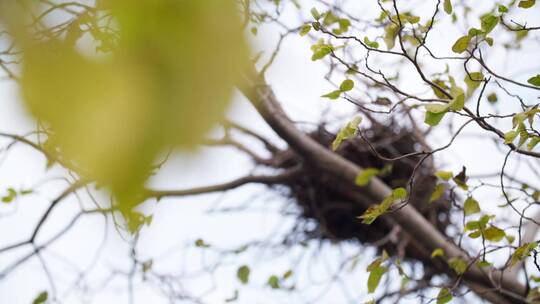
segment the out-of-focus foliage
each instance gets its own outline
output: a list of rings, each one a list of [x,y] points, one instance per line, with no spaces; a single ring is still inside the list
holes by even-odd
[[[70,21],[70,27],[65,35],[43,35],[28,26],[30,11],[40,12],[38,2],[25,1],[25,9],[14,1],[4,2],[1,9],[3,21],[10,29],[24,54],[21,77],[22,95],[30,112],[50,129],[53,135],[48,139],[57,145],[71,167],[83,175],[111,188],[124,212],[137,203],[136,198],[151,170],[154,160],[164,149],[179,146],[186,148],[194,147],[222,115],[228,103],[234,85],[243,69],[246,51],[234,1],[215,0],[211,1],[123,0],[101,1],[97,9],[89,10]],[[113,30],[111,35],[95,30],[93,40],[100,44],[94,49],[81,51],[82,27],[110,26]],[[106,19],[109,24],[102,24]]]

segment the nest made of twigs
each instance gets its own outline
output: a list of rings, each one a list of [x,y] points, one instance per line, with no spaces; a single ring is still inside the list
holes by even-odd
[[[282,168],[300,166],[302,172],[284,187],[288,188],[285,194],[296,204],[300,211],[295,229],[290,234],[295,241],[305,241],[314,240],[340,242],[348,241],[373,244],[394,254],[398,249],[396,243],[382,242],[392,232],[392,228],[378,220],[370,225],[363,224],[358,217],[365,212],[365,204],[359,204],[357,200],[363,200],[370,205],[379,203],[363,193],[361,188],[351,190],[350,185],[345,185],[334,177],[323,173],[311,164],[307,163],[291,149],[274,156],[278,161],[276,166]],[[423,139],[408,129],[398,127],[392,123],[387,125],[378,124],[363,132],[361,136],[345,141],[336,152],[347,159],[363,168],[385,169],[386,173],[379,176],[390,188],[406,187],[422,155],[418,155],[391,161],[378,157],[394,158],[426,149]],[[429,204],[429,199],[436,185],[435,170],[432,160],[429,159],[416,168],[414,179],[414,197],[408,201],[416,208],[443,233],[449,223],[448,220],[449,204],[444,202]],[[336,136],[322,126],[308,135],[328,148]],[[426,259],[413,249],[401,248],[403,257],[421,260]]]

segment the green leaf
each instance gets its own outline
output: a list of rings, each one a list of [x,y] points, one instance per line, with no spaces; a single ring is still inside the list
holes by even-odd
[[[518,7],[528,9],[526,8],[530,8],[535,5],[536,0],[523,0],[519,2]]]
[[[447,288],[441,288],[438,294],[436,304],[445,304],[451,301],[453,297],[452,296],[450,292]]]
[[[540,86],[540,74],[537,74],[537,75],[528,79],[527,82],[532,85],[536,86]]]
[[[456,86],[452,86],[451,93],[454,97],[450,103],[448,104],[448,108],[449,110],[458,111],[462,110],[464,108],[465,96],[463,89],[460,88]]]
[[[310,24],[306,24],[302,26],[299,33],[301,35],[299,36],[304,36],[311,30],[312,26]]]
[[[239,281],[243,284],[247,284],[249,280],[250,273],[250,269],[249,266],[245,265],[243,265],[237,269],[237,277]]]
[[[46,302],[48,298],[48,293],[47,291],[43,291],[39,293],[33,301],[32,303],[35,304],[41,304]]]
[[[444,194],[445,188],[444,184],[437,184],[435,187],[435,188],[430,197],[429,203],[435,202],[436,201]]]
[[[374,176],[375,176],[381,171],[375,168],[366,168],[359,173],[355,180],[355,184],[360,186],[364,186],[368,184]]]
[[[320,97],[328,98],[332,100],[336,100],[337,99],[341,96],[342,91],[338,90],[335,90],[331,92],[323,95]]]
[[[487,98],[487,99],[490,103],[494,103],[498,101],[498,97],[497,97],[496,93],[492,93],[488,95]]]
[[[195,246],[201,248],[209,248],[210,246],[209,244],[205,243],[206,242],[202,239],[197,239],[195,242]]]
[[[7,190],[8,193],[4,196],[1,198],[2,202],[7,204],[13,202],[17,196],[17,193],[15,189],[10,187]]]
[[[488,267],[492,266],[492,264],[486,261],[479,261],[475,263],[477,264],[476,265],[479,267]]]
[[[367,46],[371,48],[378,49],[379,45],[379,43],[378,42],[369,40],[369,39],[366,35],[364,38],[364,42]]]
[[[444,0],[444,11],[448,14],[450,15],[451,14],[453,9],[452,6],[451,0]]]
[[[433,251],[431,255],[431,258],[440,257],[444,256],[444,250],[441,248],[437,248],[434,250]]]
[[[399,30],[398,26],[393,23],[392,23],[388,25],[387,25],[384,30],[385,31],[384,40],[388,50],[392,49],[395,45],[395,41],[398,34]]]
[[[114,48],[109,47],[106,54],[95,52],[90,38],[83,50],[58,35],[47,35],[36,40],[26,27],[16,31],[15,43],[24,51],[20,73],[21,95],[29,112],[52,131],[67,165],[88,179],[103,185],[113,193],[115,209],[126,215],[140,200],[146,179],[152,174],[156,158],[165,151],[178,146],[189,149],[201,143],[212,128],[223,119],[235,84],[242,78],[244,68],[248,62],[248,52],[238,14],[238,7],[234,1],[214,1],[211,5],[203,1],[177,1],[153,0],[149,1],[107,1],[107,14],[114,25],[114,34],[106,34],[102,29],[101,8],[95,11],[98,25],[87,25],[89,33],[95,30],[110,38]],[[27,16],[17,16],[15,23],[25,23],[35,9],[29,6]],[[81,12],[76,15],[94,15]]]
[[[506,13],[508,12],[508,8],[506,6],[502,5],[498,5],[498,12],[501,13]]]
[[[429,125],[431,126],[435,126],[438,125],[446,113],[447,112],[438,113],[426,112],[425,118],[424,122]]]
[[[342,141],[353,137],[357,134],[358,130],[358,126],[360,123],[362,119],[360,116],[357,116],[354,118],[348,123],[343,127],[341,128],[332,144],[332,150],[335,150],[334,151],[338,149]]]
[[[504,134],[504,143],[507,144],[511,144],[515,139],[518,135],[519,133],[516,131],[512,130]]]
[[[517,146],[520,147],[526,142],[529,137],[529,135],[527,131],[525,130],[523,130],[519,132],[519,136],[520,138]]]
[[[465,201],[464,206],[464,215],[466,216],[481,212],[481,210],[478,201],[476,201],[473,197],[469,196]]]
[[[484,79],[484,76],[482,72],[471,72],[473,73],[469,73],[465,76],[464,81],[467,86],[467,95],[470,96],[480,85]]]
[[[392,195],[394,200],[396,200],[405,199],[407,196],[407,191],[405,188],[401,187],[394,189]]]
[[[277,276],[273,275],[269,277],[267,283],[272,289],[278,289],[280,288],[279,279]]]
[[[291,270],[289,270],[285,272],[282,277],[283,277],[284,281],[285,280],[291,277],[293,273],[293,271]]]
[[[467,265],[466,261],[458,257],[454,257],[448,260],[448,265],[459,275],[463,274],[466,270],[467,269]]]
[[[315,20],[319,20],[321,17],[320,13],[319,13],[315,7],[314,7],[310,10],[311,14]]]
[[[441,99],[448,99],[448,95],[447,97],[440,89],[435,86],[432,86],[432,88],[436,96]],[[435,79],[434,81],[433,79],[433,83],[445,90],[448,90],[448,87],[445,82],[439,79]]]
[[[368,288],[368,293],[374,293],[377,288],[383,275],[388,271],[388,268],[383,266],[379,266],[371,270],[369,275],[367,284]]]
[[[470,36],[466,35],[467,36],[463,36],[456,40],[456,41],[452,47],[452,51],[456,53],[463,53],[467,48],[469,44],[470,40]]]
[[[333,47],[331,45],[321,44],[317,44],[311,47],[313,52],[311,59],[313,61],[319,60],[323,58],[329,54],[333,51]]]
[[[496,16],[491,14],[487,14],[481,18],[481,27],[482,29],[486,34],[490,32],[495,28],[499,21],[499,17]]]
[[[435,176],[446,181],[450,180],[453,176],[453,173],[450,171],[437,171],[436,173],[435,171]]]
[[[344,92],[352,90],[354,88],[354,84],[353,80],[347,79],[341,83],[339,88],[341,92]]]
[[[527,148],[529,151],[533,150],[536,145],[540,142],[540,136],[533,136],[529,141],[528,145],[527,143]]]
[[[529,256],[530,252],[534,250],[538,245],[538,242],[532,242],[530,243],[526,243],[517,248],[512,255],[511,258],[510,266],[512,267]]]
[[[494,226],[491,226],[484,231],[484,238],[489,241],[496,242],[497,242],[503,239],[506,235],[504,231],[504,230],[498,228]]]
[[[448,110],[448,106],[447,104],[433,103],[432,103],[425,106],[426,110],[427,111],[433,113],[444,113]]]
[[[385,213],[393,204],[397,200],[404,200],[407,196],[407,192],[405,188],[400,187],[393,190],[392,194],[383,200],[380,204],[370,206],[359,218],[363,219],[362,223],[367,224],[372,224],[377,218]]]

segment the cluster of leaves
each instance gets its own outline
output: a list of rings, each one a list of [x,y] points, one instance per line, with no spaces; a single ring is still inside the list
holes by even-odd
[[[404,200],[407,196],[407,190],[401,187],[393,190],[390,196],[386,198],[379,204],[370,206],[359,218],[362,219],[362,223],[366,224],[370,224],[374,222],[378,217],[386,213],[389,209],[395,202]]]
[[[530,131],[533,127],[534,121],[536,114],[540,112],[537,105],[536,105],[522,112],[514,115],[512,121],[512,129],[504,134],[504,142],[507,144],[512,144],[519,135],[517,147],[521,147],[523,145],[528,141],[527,148],[530,152],[540,141],[540,136]],[[525,122],[528,122],[529,128],[526,127]]]

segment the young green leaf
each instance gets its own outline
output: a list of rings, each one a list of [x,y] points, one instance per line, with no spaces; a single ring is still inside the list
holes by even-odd
[[[304,36],[311,30],[312,26],[309,24],[304,24],[301,28],[299,34],[301,35],[299,36]]]
[[[532,251],[538,246],[538,242],[532,242],[530,243],[526,243],[517,248],[512,255],[511,258],[510,267],[514,266],[521,261],[528,257],[531,251]]]
[[[540,137],[538,136],[533,136],[529,141],[528,145],[527,143],[527,148],[529,151],[533,150],[536,145],[540,142]]]
[[[378,42],[369,40],[370,39],[366,36],[365,35],[364,40],[365,45],[366,45],[371,48],[378,49],[379,45],[379,43]]]
[[[435,188],[430,197],[429,203],[435,202],[436,201],[444,194],[445,188],[444,184],[437,184],[435,187]]]
[[[500,18],[491,14],[487,14],[481,18],[481,27],[482,29],[486,34],[492,31],[498,23]]]
[[[369,275],[367,284],[368,286],[368,293],[374,293],[377,288],[383,275],[388,271],[388,268],[383,266],[378,266],[371,270]]]
[[[47,291],[43,291],[39,293],[33,301],[32,303],[35,304],[41,304],[45,303],[48,299],[48,293]]]
[[[395,41],[398,34],[399,30],[398,26],[393,23],[387,25],[384,30],[385,30],[384,41],[386,45],[388,50],[392,49],[395,45]]]
[[[448,265],[459,275],[463,274],[466,270],[467,269],[467,265],[466,261],[458,257],[454,257],[448,260]]]
[[[434,250],[433,251],[431,255],[431,258],[440,257],[444,256],[444,250],[441,248],[437,248]]]
[[[532,85],[536,86],[540,86],[540,74],[537,74],[537,75],[528,79],[527,82]]]
[[[487,96],[487,100],[491,103],[494,103],[498,101],[498,95],[497,97],[496,93],[492,93]]]
[[[489,241],[496,242],[500,241],[504,238],[506,234],[505,234],[504,230],[494,226],[491,226],[484,231],[484,238]]]
[[[197,239],[195,242],[195,246],[201,248],[206,248],[210,247],[210,245],[206,243],[203,239]]]
[[[451,301],[453,297],[452,296],[450,292],[447,288],[441,288],[438,294],[436,304],[445,304]]]
[[[352,90],[354,87],[354,82],[348,78],[341,83],[339,88],[341,92],[344,92]]]
[[[315,20],[319,20],[321,17],[320,13],[318,11],[314,6],[310,11],[310,12],[312,16]]]
[[[374,176],[375,176],[381,171],[375,168],[367,168],[358,174],[358,175],[355,180],[355,184],[360,186],[364,186],[368,184]]]
[[[267,283],[272,289],[278,289],[280,288],[279,279],[277,276],[273,275],[269,277]]]
[[[435,176],[446,181],[450,180],[453,176],[453,173],[450,171],[437,171],[436,173],[435,171]]]
[[[463,36],[456,40],[456,41],[452,47],[452,51],[460,54],[467,50],[470,40],[470,36],[466,35],[467,36]]]
[[[448,14],[450,15],[451,14],[453,10],[451,0],[444,0],[444,11]]]
[[[340,130],[336,136],[332,144],[332,150],[335,150],[334,151],[338,149],[342,141],[353,137],[357,134],[358,130],[358,126],[360,123],[362,119],[360,116],[357,116],[354,118],[348,123],[343,127]]]
[[[245,265],[241,265],[237,270],[237,277],[239,281],[243,284],[247,284],[249,280],[250,270],[249,266]]]
[[[339,98],[342,92],[343,91],[337,90],[335,90],[331,92],[323,95],[320,97],[328,98],[332,100],[335,100]]]
[[[467,216],[472,214],[479,213],[481,210],[478,201],[476,201],[473,197],[469,196],[465,201],[464,206],[464,215]]]
[[[471,72],[473,73],[469,73],[465,76],[464,81],[467,86],[467,95],[470,96],[480,85],[484,79],[484,76],[482,72]]]
[[[535,5],[536,0],[523,0],[519,2],[518,7],[528,9],[526,8],[530,8]]]
[[[504,135],[504,143],[507,144],[511,144],[515,139],[517,137],[519,133],[517,131],[511,130],[513,131],[506,132]]]

